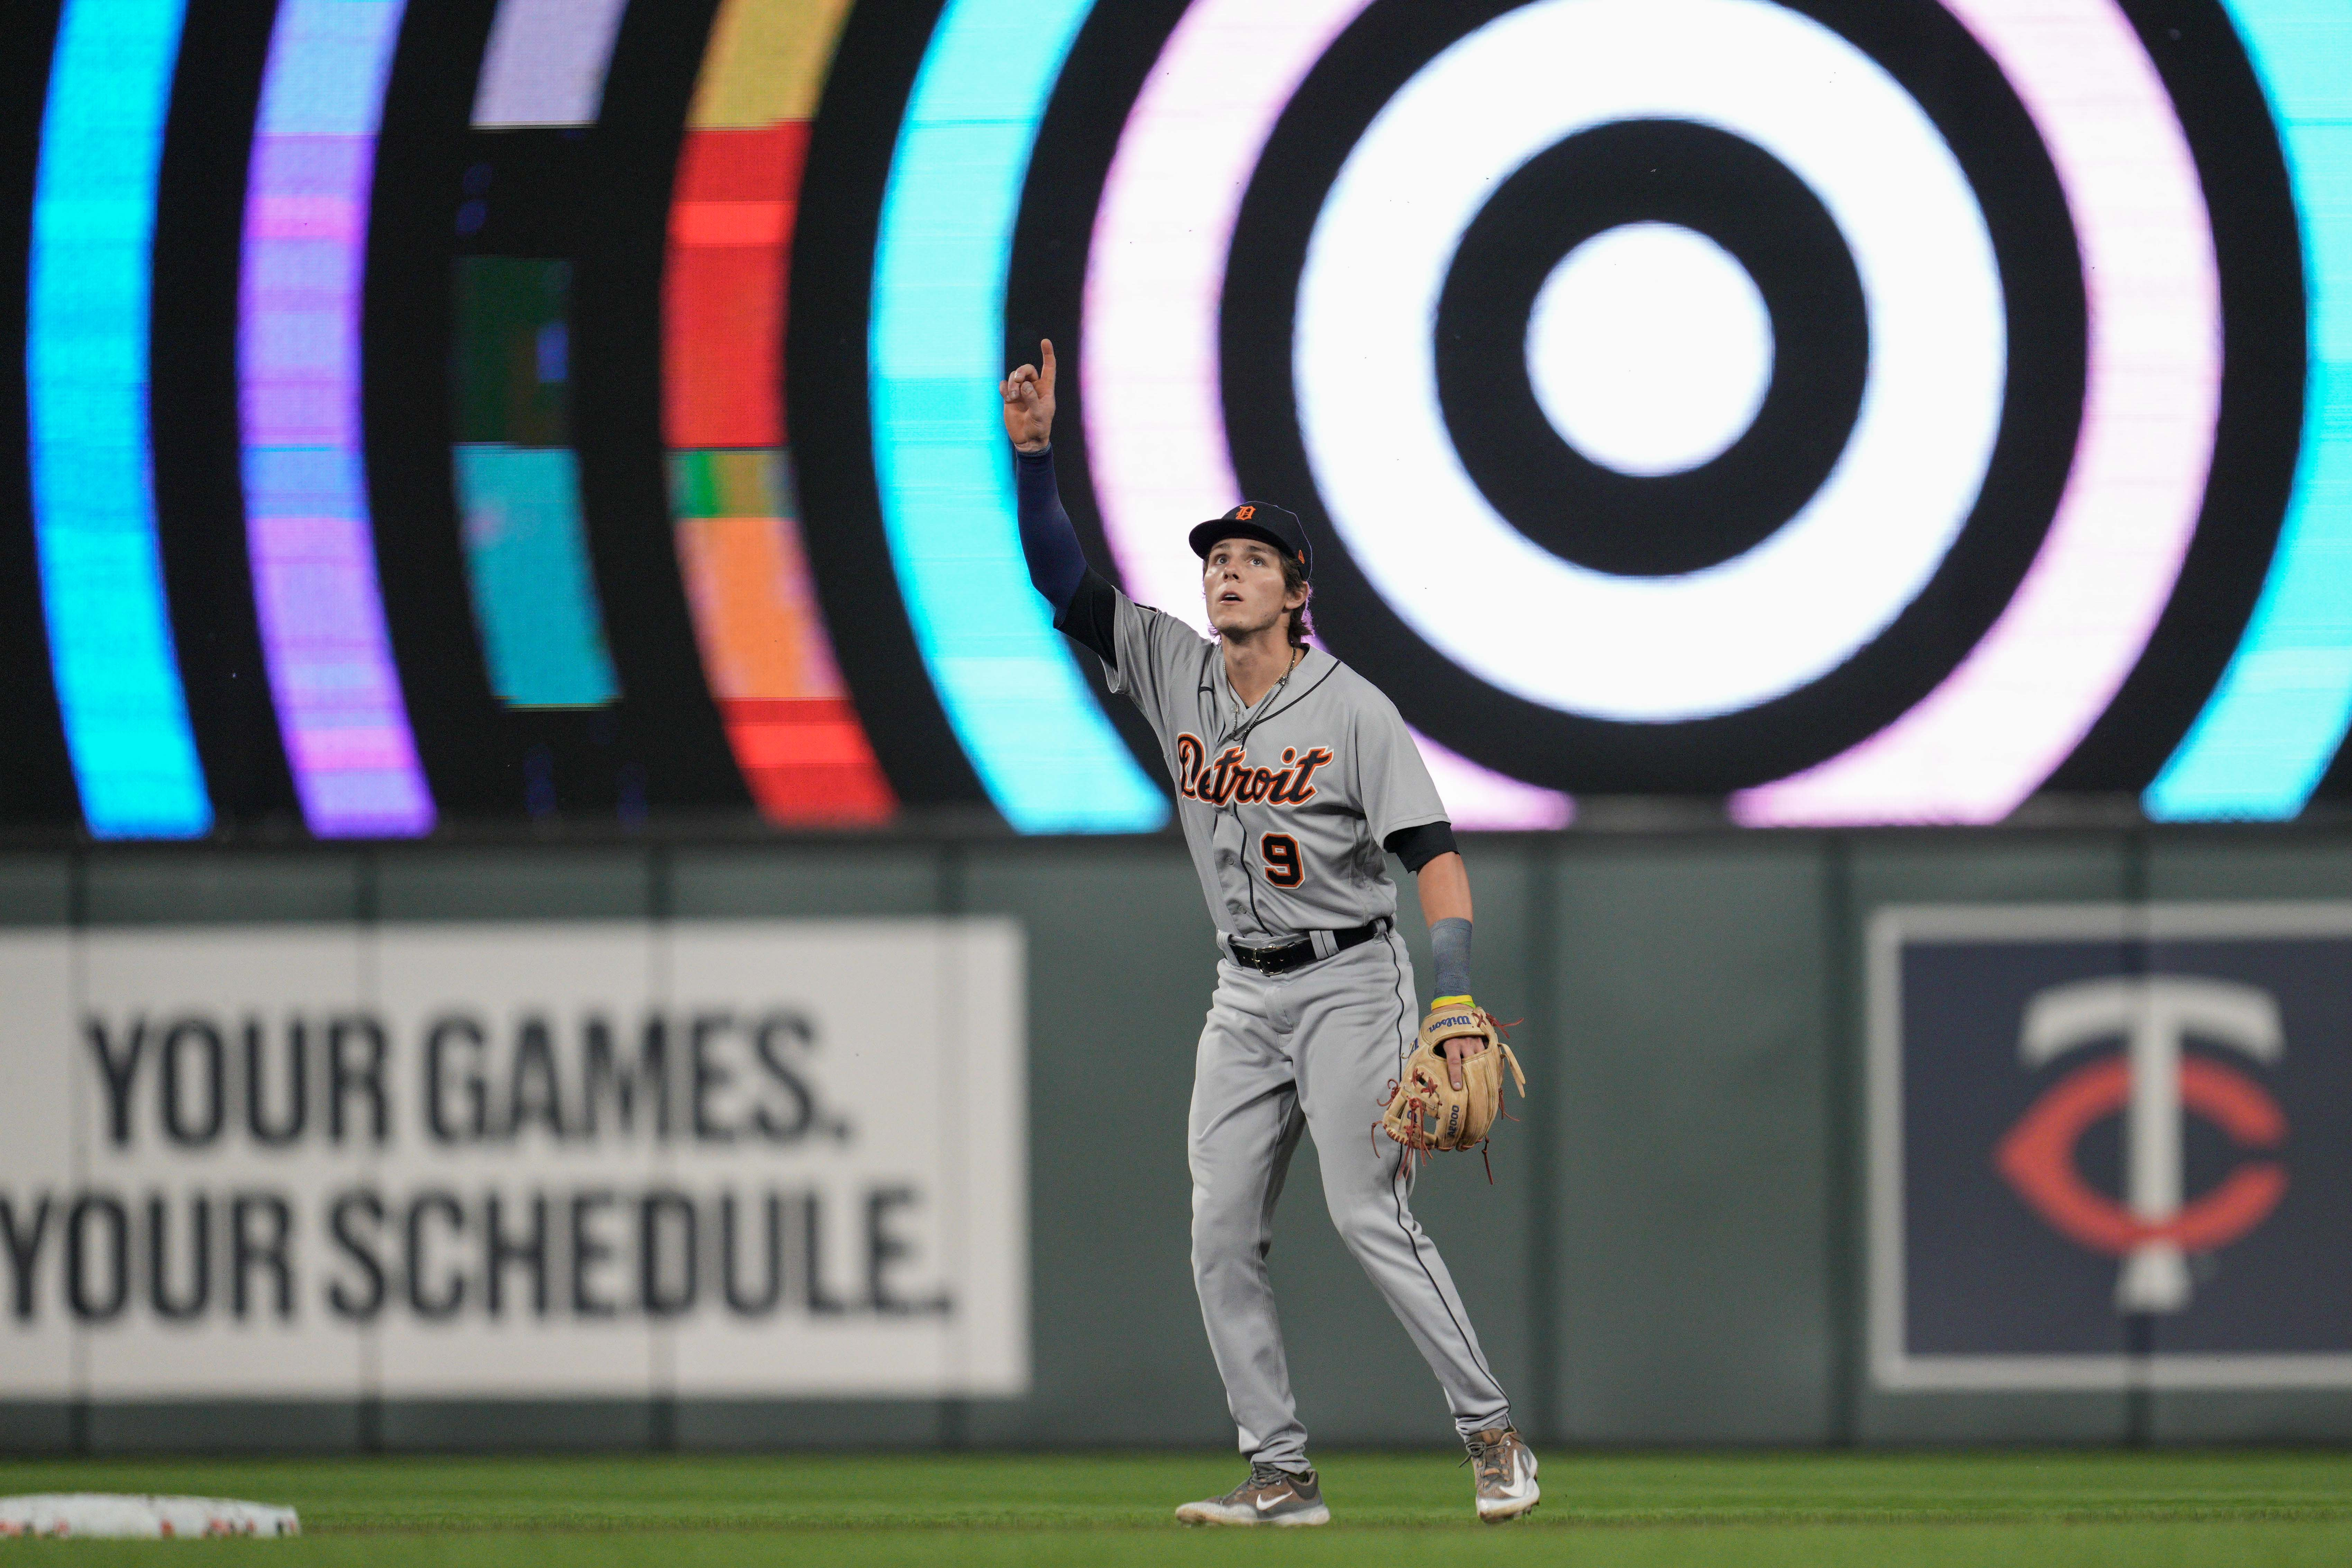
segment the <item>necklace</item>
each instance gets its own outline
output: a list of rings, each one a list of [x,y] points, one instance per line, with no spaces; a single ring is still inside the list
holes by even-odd
[[[1231,743],[1244,745],[1259,721],[1273,711],[1276,700],[1284,689],[1303,658],[1303,648],[1292,647],[1289,666],[1276,685],[1256,706],[1255,716],[1248,719]]]

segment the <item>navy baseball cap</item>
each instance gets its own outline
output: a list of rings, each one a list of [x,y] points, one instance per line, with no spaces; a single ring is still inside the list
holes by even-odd
[[[1218,542],[1234,537],[1255,538],[1268,543],[1297,561],[1307,578],[1312,575],[1312,549],[1299,519],[1288,510],[1269,503],[1245,502],[1232,509],[1221,518],[1201,523],[1191,531],[1189,542],[1196,554],[1204,559]]]

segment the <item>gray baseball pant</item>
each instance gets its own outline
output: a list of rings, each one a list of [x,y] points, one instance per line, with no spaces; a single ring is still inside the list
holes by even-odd
[[[1306,1431],[1297,1415],[1267,1267],[1274,1210],[1302,1130],[1313,1130],[1331,1222],[1434,1372],[1463,1436],[1508,1423],[1508,1401],[1487,1364],[1447,1268],[1409,1210],[1410,1176],[1402,1148],[1371,1128],[1418,1036],[1411,961],[1395,931],[1276,977],[1224,960],[1199,1046],[1188,1133],[1192,1188],[1192,1260],[1204,1321],[1244,1455],[1293,1470],[1306,1466]]]

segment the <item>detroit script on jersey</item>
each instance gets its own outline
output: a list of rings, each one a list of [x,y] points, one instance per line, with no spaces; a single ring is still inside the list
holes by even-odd
[[[1327,746],[1286,747],[1281,755],[1282,768],[1271,769],[1247,764],[1243,746],[1229,746],[1211,763],[1205,742],[1188,731],[1177,736],[1178,787],[1182,796],[1220,806],[1236,802],[1284,805],[1300,805],[1315,797],[1314,773],[1333,761],[1334,752]]]
[[[1213,921],[1223,933],[1249,945],[1265,945],[1318,931],[1340,931],[1396,915],[1397,892],[1388,874],[1384,841],[1401,829],[1446,820],[1446,812],[1412,737],[1391,702],[1360,676],[1318,647],[1306,650],[1289,679],[1245,706],[1233,691],[1215,640],[1112,589],[1117,658],[1105,663],[1108,689],[1131,697],[1151,727],[1177,797],[1177,816]]]

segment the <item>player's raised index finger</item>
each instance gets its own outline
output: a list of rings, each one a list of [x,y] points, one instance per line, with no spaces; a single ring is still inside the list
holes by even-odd
[[[1057,372],[1056,357],[1051,340],[1041,340],[1041,367],[1040,374],[1041,390],[1049,395],[1053,392]]]

